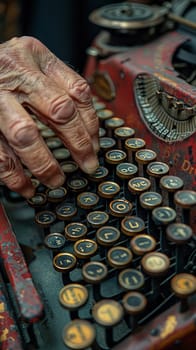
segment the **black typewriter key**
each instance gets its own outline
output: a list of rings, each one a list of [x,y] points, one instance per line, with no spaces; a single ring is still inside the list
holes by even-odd
[[[65,226],[65,236],[68,240],[73,241],[77,241],[77,240],[85,237],[87,233],[87,226],[82,223],[74,222],[72,222]]]
[[[109,249],[107,255],[108,264],[113,267],[117,269],[122,269],[127,267],[131,264],[133,257],[131,250],[126,247],[122,246],[117,246]]]
[[[66,240],[65,236],[63,234],[56,232],[58,233],[51,233],[46,236],[44,240],[44,244],[46,247],[54,252],[56,252],[60,250],[65,246]]]
[[[58,203],[64,200],[67,194],[67,192],[66,188],[62,187],[58,187],[60,188],[52,189],[47,189],[46,192],[47,197],[48,201],[48,202],[53,203]]]
[[[138,163],[141,170],[140,173],[140,175],[146,176],[146,168],[149,163],[156,160],[157,154],[153,150],[149,149],[140,149],[142,150],[138,150],[135,154],[135,159],[137,163]]]
[[[88,210],[89,210],[95,207],[99,201],[99,197],[96,193],[90,192],[81,192],[77,197],[77,205],[81,208]]]
[[[117,144],[120,149],[124,148],[124,141],[129,138],[134,137],[135,133],[135,130],[129,127],[123,126],[121,127],[119,127],[114,130],[114,135],[117,140]]]
[[[123,217],[127,215],[130,215],[133,207],[132,203],[125,199],[115,199],[109,203],[109,206],[110,214],[114,216],[115,217]]]
[[[121,271],[118,276],[118,282],[119,284],[123,289],[133,291],[138,290],[143,287],[144,283],[144,277],[143,273],[135,269],[129,268]]]
[[[109,247],[116,243],[119,240],[120,236],[120,232],[116,227],[110,226],[103,226],[97,230],[96,235],[96,239],[99,245],[106,247]]]
[[[70,322],[64,327],[63,332],[63,339],[64,343],[69,349],[76,350],[84,350],[88,349],[93,348],[93,344],[95,343],[96,333],[95,327],[94,327],[92,323],[86,320],[76,319]]]
[[[49,149],[53,150],[62,146],[63,144],[61,140],[57,137],[50,137],[52,138],[48,138],[46,141],[46,143]]]
[[[144,177],[135,177],[131,179],[130,179],[128,183],[128,187],[129,191],[135,195],[139,195],[144,192],[149,190],[151,186],[151,184],[150,180]]]
[[[139,234],[137,235],[131,239],[130,243],[131,247],[131,249],[136,255],[141,256],[145,254],[154,250],[155,250],[156,246],[156,240],[152,236],[145,234]]]
[[[89,239],[80,239],[74,243],[74,247],[73,247],[75,255],[79,258],[82,259],[88,259],[90,258],[97,253],[97,249],[98,249],[97,243],[93,240]]]
[[[101,285],[101,283],[106,277],[108,273],[108,270],[105,264],[101,262],[97,261],[93,261],[86,263],[82,268],[82,275],[84,280],[88,283],[93,284],[93,292],[94,300],[98,301],[101,297],[100,289]]]
[[[196,191],[188,190],[179,190],[181,191],[177,191],[174,196],[175,205],[182,209],[182,219],[185,224],[189,224],[190,221],[191,209],[196,206]]]
[[[50,227],[56,220],[56,214],[54,212],[47,210],[43,210],[45,211],[38,212],[35,216],[35,220],[36,224],[37,224],[43,228],[45,233],[46,234],[50,233]]]
[[[78,176],[74,176],[72,177],[67,180],[67,184],[68,188],[74,192],[80,192],[84,191],[87,188],[88,184],[88,180],[84,177]]]
[[[92,309],[92,314],[95,321],[100,325],[104,327],[105,331],[105,338],[107,346],[110,348],[114,345],[114,338],[115,326],[121,322],[123,318],[124,314],[124,312],[123,308],[120,303],[112,299],[102,299],[102,300],[94,304],[93,308]]]
[[[105,180],[109,173],[109,171],[106,167],[102,166],[101,166],[97,168],[95,173],[88,175],[88,177],[91,181],[96,182],[100,182],[104,180]]]
[[[133,330],[136,328],[138,319],[138,316],[142,314],[146,308],[147,304],[147,300],[144,294],[141,293],[137,291],[131,291],[129,292],[128,292],[123,296],[122,303],[123,306],[126,314],[126,317],[125,315],[128,324],[131,329]]]
[[[34,196],[27,200],[28,204],[33,208],[37,209],[44,206],[47,202],[47,196],[43,193],[36,193]]]
[[[91,227],[92,226],[94,228],[98,228],[104,225],[108,222],[109,218],[109,216],[106,212],[102,211],[93,211],[87,214],[87,221]]]
[[[186,311],[189,309],[188,298],[190,296],[196,293],[196,277],[190,274],[186,273],[179,273],[172,278],[171,283],[171,288],[175,295],[180,299],[181,299],[180,310],[181,313]]]
[[[168,195],[168,205],[172,207],[174,203],[173,201],[174,193],[177,191],[182,189],[184,185],[184,183],[182,179],[177,176],[168,175],[164,175],[166,176],[161,177],[160,182],[160,186],[164,192],[166,192]]]
[[[45,127],[45,129],[44,127],[42,131],[41,129],[41,134],[43,138],[47,138],[54,137],[55,136],[55,132],[51,129],[47,127]]]
[[[108,137],[101,137],[99,138],[100,150],[103,152],[105,152],[113,148],[116,144],[116,142],[114,138]]]
[[[106,131],[103,127],[99,127],[99,137],[103,137],[106,136]]]
[[[85,304],[87,302],[88,298],[88,291],[86,287],[80,284],[74,283],[69,283],[60,290],[59,295],[59,300],[62,306],[66,308],[70,313],[71,319],[78,318],[78,312],[79,308]]]
[[[154,162],[149,163],[146,170],[148,175],[154,180],[154,186],[156,191],[159,191],[159,186],[160,178],[163,176],[167,175],[169,172],[169,168],[168,164],[167,164],[163,162],[154,161]]]
[[[114,135],[114,131],[116,128],[124,126],[125,122],[124,119],[117,117],[113,117],[111,118],[106,120],[105,123],[105,128],[107,129],[107,133],[109,137],[113,137]]]
[[[72,219],[77,213],[77,208],[71,203],[64,202],[60,204],[56,207],[56,214],[57,218],[61,220],[68,221]]]
[[[116,165],[124,161],[124,159],[125,161],[127,156],[126,154],[123,150],[113,149],[114,150],[110,150],[106,152],[105,157],[106,162],[112,165]]]
[[[126,216],[121,222],[121,231],[127,236],[134,236],[139,233],[143,232],[145,228],[145,223],[143,219],[139,217],[135,216]]]
[[[135,153],[139,150],[146,147],[145,146],[146,144],[144,140],[140,138],[129,138],[125,140],[125,148],[127,149],[128,155],[128,161],[131,162],[135,163]]]
[[[172,208],[164,206],[160,207],[158,207],[152,210],[152,218],[156,225],[159,226],[160,236],[160,247],[162,251],[165,251],[167,249],[166,242],[166,238],[164,226],[165,228],[165,226],[170,224],[175,221],[176,217],[176,211]]]
[[[117,164],[116,169],[116,175],[121,179],[126,179],[128,180],[132,178],[136,175],[137,175],[138,171],[138,167],[134,164],[126,162],[121,162],[123,163]]]
[[[147,191],[143,193],[142,193],[139,198],[140,204],[143,208],[151,210],[162,204],[162,197],[159,193],[151,191]]]
[[[98,194],[103,198],[112,198],[120,192],[120,186],[116,182],[110,181],[107,181],[100,183],[98,187]]]
[[[185,249],[184,245],[190,240],[193,235],[193,232],[191,227],[185,224],[181,223],[175,223],[168,225],[166,229],[166,235],[169,240],[175,244],[176,249],[175,253],[176,259],[176,272],[178,273],[183,271],[184,269],[184,249]]]
[[[56,271],[61,272],[63,275],[63,280],[64,284],[71,282],[69,272],[71,272],[75,267],[77,263],[77,261],[76,256],[71,253],[67,252],[61,252],[63,253],[58,253],[53,259],[53,265]]]
[[[60,166],[64,173],[64,174],[69,175],[70,175],[76,172],[78,169],[79,168],[77,163],[73,161],[69,160],[65,161],[64,161],[60,163]]]
[[[52,152],[52,153],[56,160],[57,159],[59,161],[66,160],[70,158],[70,151],[66,148],[65,148],[61,147],[63,148],[54,149]]]

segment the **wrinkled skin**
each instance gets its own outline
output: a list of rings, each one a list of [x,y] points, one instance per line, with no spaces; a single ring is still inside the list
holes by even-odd
[[[92,105],[89,87],[84,79],[61,61],[53,54],[37,39],[30,37],[21,37],[12,39],[0,45],[0,163],[0,180],[12,190],[27,198],[32,197],[34,193],[34,188],[30,180],[24,173],[22,163],[26,166],[36,178],[49,187],[54,188],[63,184],[64,176],[58,164],[45,144],[33,119],[27,111],[31,111],[45,124],[52,128],[70,151],[72,156],[82,170],[88,173],[94,172],[98,166],[98,162],[96,154],[98,150],[98,121]]]

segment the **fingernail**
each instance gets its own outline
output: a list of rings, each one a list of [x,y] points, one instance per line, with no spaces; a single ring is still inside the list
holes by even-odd
[[[63,185],[65,181],[65,177],[62,175],[56,175],[49,179],[48,183],[47,181],[47,186],[50,188],[56,188]]]
[[[85,172],[90,174],[95,172],[98,167],[99,167],[99,163],[97,158],[95,157],[88,157],[84,162],[82,166],[82,167],[84,171]]]

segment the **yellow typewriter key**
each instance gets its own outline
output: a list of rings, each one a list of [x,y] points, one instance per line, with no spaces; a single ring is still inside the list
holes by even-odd
[[[110,181],[106,181],[101,183],[100,183],[98,187],[98,193],[101,197],[106,198],[112,198],[120,192],[120,187],[116,182]]]
[[[48,201],[49,202],[53,203],[57,203],[63,201],[65,199],[67,192],[66,188],[62,187],[58,187],[60,188],[52,189],[47,189],[46,192],[47,197]]]
[[[90,192],[81,192],[77,197],[77,203],[79,207],[87,210],[91,209],[96,206],[99,201],[99,197],[96,193]]]
[[[60,204],[56,207],[56,215],[58,218],[58,219],[67,221],[68,220],[72,219],[75,216],[77,212],[77,208],[71,203],[64,202]]]
[[[156,240],[152,236],[145,234],[139,234],[132,238],[130,242],[132,251],[136,254],[136,255],[141,256],[145,254],[154,250],[155,250],[156,246]]]
[[[180,308],[180,312],[184,312],[188,310],[190,308],[188,300],[188,297],[196,293],[196,277],[188,273],[179,273],[172,278],[171,283],[171,288],[174,293],[177,297],[181,299]]]
[[[143,268],[147,275],[154,277],[158,277],[163,275],[168,271],[170,264],[169,258],[165,254],[155,251],[153,252],[151,252],[144,255],[141,261],[141,264]]]
[[[87,229],[86,225],[85,225],[81,223],[76,222],[72,222],[67,225],[66,225],[64,230],[65,232],[65,236],[68,240],[73,241],[77,241],[77,240],[85,237],[87,233]]]
[[[144,277],[143,273],[135,269],[128,268],[130,269],[125,269],[119,273],[118,278],[119,285],[126,290],[137,290],[144,286]]]
[[[117,269],[121,269],[126,267],[129,266],[133,258],[133,254],[132,254],[131,250],[123,246],[117,246],[109,249],[107,256],[107,258],[109,265]]]
[[[63,145],[62,141],[57,137],[51,137],[46,140],[46,145],[47,143],[48,148],[52,150],[60,147]]]
[[[79,258],[82,259],[88,259],[94,255],[96,254],[97,250],[98,247],[96,242],[94,240],[88,239],[80,239],[74,243],[74,247],[73,247],[75,255]]]
[[[93,346],[96,336],[96,332],[94,326],[88,321],[79,319],[75,319],[70,322],[64,327],[63,332],[63,339],[64,343],[69,349],[76,350],[85,350]]]
[[[86,303],[88,299],[88,291],[86,287],[80,284],[74,283],[69,283],[60,290],[59,295],[59,300],[62,306],[63,306],[70,311],[71,311],[71,317],[72,319],[78,317],[77,313],[77,308],[78,309]],[[76,311],[76,312],[72,312],[75,311]]]
[[[89,213],[88,212],[87,218],[87,222],[94,228],[98,228],[104,225],[108,222],[109,218],[109,216],[106,212],[102,211],[93,211]]]
[[[145,228],[145,223],[143,219],[139,217],[135,216],[126,216],[121,222],[121,229],[123,233],[127,236],[134,236],[134,235],[142,232]]]
[[[125,199],[116,199],[112,201],[111,201],[109,205],[110,214],[116,217],[123,217],[131,213],[133,207],[132,203]]]
[[[116,227],[110,226],[103,226],[97,230],[96,235],[96,239],[98,243],[102,246],[108,247],[111,246],[119,240],[120,236],[120,232]]]
[[[69,175],[72,174],[78,170],[78,166],[76,162],[69,160],[65,161],[64,161],[60,163],[60,166],[64,173],[65,174]]]

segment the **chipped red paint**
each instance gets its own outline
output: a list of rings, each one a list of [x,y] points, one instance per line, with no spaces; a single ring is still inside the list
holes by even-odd
[[[4,267],[14,292],[19,307],[20,313],[21,318],[28,322],[35,322],[42,316],[43,310],[43,306],[39,296],[33,284],[32,279],[21,250],[11,226],[9,222],[4,209],[0,203],[0,256],[2,259]]]

